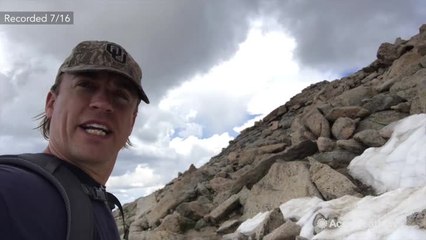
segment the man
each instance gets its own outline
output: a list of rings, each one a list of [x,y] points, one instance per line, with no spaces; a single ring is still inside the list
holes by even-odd
[[[55,82],[46,98],[45,111],[40,127],[45,137],[50,140],[43,154],[2,156],[8,159],[30,158],[40,162],[59,162],[51,172],[64,172],[69,175],[66,179],[78,179],[79,184],[62,182],[58,188],[48,177],[44,177],[27,168],[0,163],[0,238],[9,240],[28,239],[38,239],[49,240],[68,239],[70,235],[81,235],[75,238],[98,239],[119,239],[118,231],[110,210],[105,203],[111,200],[104,187],[115,165],[118,152],[129,143],[128,138],[132,131],[138,111],[138,107],[141,100],[148,104],[149,100],[141,85],[142,72],[139,66],[126,50],[116,43],[102,41],[86,41],[78,44],[60,67]],[[88,221],[88,224],[79,224],[86,230],[71,231],[70,228],[82,221]],[[90,206],[84,203],[86,196],[76,197],[75,192],[83,192],[89,195]],[[67,213],[77,211],[73,216],[86,215],[71,221]],[[67,194],[63,197],[61,190],[63,186]],[[71,202],[71,209],[65,202]]]

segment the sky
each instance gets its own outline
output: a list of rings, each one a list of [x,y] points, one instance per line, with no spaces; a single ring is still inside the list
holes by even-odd
[[[382,239],[397,240],[402,239],[413,240],[426,239],[426,230],[415,226],[406,225],[407,217],[417,212],[422,212],[426,207],[426,202],[423,198],[426,194],[426,150],[424,146],[426,139],[426,114],[418,114],[407,117],[388,128],[392,133],[391,137],[383,147],[365,149],[363,153],[352,160],[348,168],[351,175],[374,189],[378,196],[368,196],[361,198],[347,195],[333,200],[324,201],[316,197],[293,199],[280,205],[280,209],[285,219],[295,219],[301,227],[300,236],[310,239],[338,239],[347,240],[370,239]],[[256,227],[260,226],[271,212],[262,212],[242,223],[236,230],[248,236],[254,232]],[[313,235],[314,225],[317,229],[318,234]]]
[[[393,42],[399,37],[406,39],[418,33],[419,26],[425,22],[426,2],[422,0],[365,0],[351,1],[329,0],[318,1],[300,0],[125,0],[57,1],[39,0],[0,0],[0,10],[5,11],[73,11],[74,23],[70,25],[0,25],[0,154],[43,151],[47,144],[35,128],[38,123],[33,117],[43,111],[46,94],[53,82],[58,68],[74,46],[83,40],[109,40],[120,44],[131,54],[142,67],[143,75],[142,84],[151,101],[149,105],[141,104],[137,120],[130,138],[135,147],[121,151],[117,163],[107,186],[122,202],[128,202],[158,189],[194,164],[198,168],[222,150],[239,132],[289,100],[293,96],[309,85],[318,81],[338,79],[366,66],[375,60],[378,47],[384,42]]]

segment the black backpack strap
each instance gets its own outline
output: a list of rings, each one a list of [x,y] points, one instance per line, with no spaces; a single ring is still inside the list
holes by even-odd
[[[107,191],[107,196],[109,200],[107,201],[110,203],[112,203],[118,207],[121,214],[123,224],[124,240],[128,240],[129,234],[129,225],[126,224],[124,212],[123,208],[119,200],[112,194],[108,192]],[[115,207],[113,206],[112,206],[111,210]]]
[[[103,188],[82,184],[83,189],[84,191],[91,199],[105,202],[109,208],[109,209],[113,210],[116,206],[118,207],[121,215],[123,226],[123,232],[124,232],[123,236],[124,240],[128,240],[129,230],[129,226],[126,224],[124,212],[123,208],[120,202],[117,197],[116,197],[112,194],[108,192]]]
[[[34,172],[38,173],[54,185],[58,190],[64,200],[67,213],[67,240],[93,240],[94,230],[94,220],[91,200],[82,189],[79,179],[70,171],[65,167],[61,167],[61,161],[45,154],[22,154],[20,155],[5,155],[0,158],[0,163],[3,163],[27,169]]]

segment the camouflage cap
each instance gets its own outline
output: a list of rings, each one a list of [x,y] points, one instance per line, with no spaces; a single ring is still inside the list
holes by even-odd
[[[149,100],[143,89],[141,84],[142,72],[140,67],[132,57],[125,49],[116,43],[105,41],[84,41],[80,43],[72,50],[71,55],[66,58],[64,62],[59,68],[57,78],[61,73],[66,72],[96,71],[100,71],[102,70],[115,72],[121,74],[131,81],[134,84],[138,91],[139,96],[144,102],[149,103]]]

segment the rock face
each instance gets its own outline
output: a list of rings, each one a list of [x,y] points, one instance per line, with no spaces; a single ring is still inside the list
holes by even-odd
[[[426,24],[420,28],[420,33],[408,40],[399,40],[394,43],[385,43],[380,46],[377,53],[377,59],[368,66],[349,76],[331,82],[325,81],[314,84],[308,87],[253,126],[242,131],[222,152],[198,169],[193,166],[168,184],[163,189],[124,206],[127,216],[127,222],[131,223],[130,236],[131,240],[154,239],[291,239],[298,238],[300,227],[291,221],[284,222],[276,212],[279,206],[289,200],[307,196],[315,196],[326,201],[348,195],[361,197],[371,192],[351,179],[346,168],[353,158],[359,155],[368,147],[376,147],[384,145],[391,134],[385,129],[388,124],[413,114],[426,113]],[[235,231],[244,220],[254,217],[258,212],[272,211],[265,224],[258,227],[255,233],[249,236]],[[421,228],[425,228],[424,211],[407,218],[408,222]],[[117,222],[120,227],[121,220],[116,213]]]

